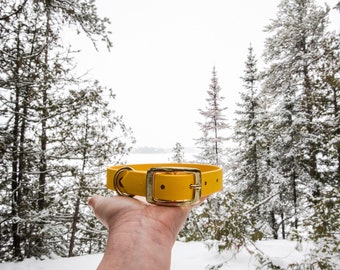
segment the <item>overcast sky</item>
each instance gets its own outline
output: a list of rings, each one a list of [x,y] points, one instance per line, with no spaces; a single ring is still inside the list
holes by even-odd
[[[184,146],[194,146],[194,139],[201,136],[197,123],[203,120],[199,114],[198,109],[204,109],[210,82],[212,69],[215,65],[221,89],[221,95],[225,97],[223,105],[228,107],[226,115],[231,125],[239,91],[242,90],[242,76],[250,42],[259,60],[266,35],[262,29],[276,16],[278,0],[240,0],[236,1],[214,0],[96,0],[99,14],[110,18],[113,47],[109,53],[105,48],[100,48],[100,52],[96,53],[90,43],[80,40],[82,51],[79,62],[82,69],[89,70],[93,77],[99,80],[101,84],[113,89],[117,96],[115,106],[117,113],[123,115],[126,123],[132,128],[137,141],[137,146],[173,147],[177,141]],[[329,5],[338,0],[328,0]]]

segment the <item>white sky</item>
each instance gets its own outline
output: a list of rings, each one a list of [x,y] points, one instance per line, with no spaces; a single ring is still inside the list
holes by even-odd
[[[82,51],[78,62],[82,69],[87,70],[103,85],[113,89],[117,96],[115,106],[117,113],[124,115],[125,123],[131,127],[137,140],[137,146],[173,147],[177,141],[184,146],[191,146],[195,143],[193,139],[201,136],[197,123],[203,120],[197,110],[205,107],[211,76],[212,67],[216,66],[217,74],[221,88],[221,95],[225,97],[226,114],[231,124],[239,92],[243,89],[240,78],[243,74],[244,66],[250,42],[254,48],[254,52],[259,60],[266,35],[262,30],[276,16],[278,0],[240,0],[236,1],[216,0],[96,0],[99,14],[110,18],[113,47],[109,53],[103,46],[97,54],[90,43],[80,39]],[[328,0],[331,5],[338,0]]]

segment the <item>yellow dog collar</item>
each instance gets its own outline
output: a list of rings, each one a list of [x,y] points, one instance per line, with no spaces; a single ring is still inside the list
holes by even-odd
[[[207,196],[222,189],[223,183],[222,169],[218,166],[205,164],[162,163],[164,164],[144,164],[124,165],[114,166],[107,168],[107,188],[114,190],[120,195],[125,196],[145,196],[147,201],[151,204],[177,206],[192,205],[198,203],[201,197]]]

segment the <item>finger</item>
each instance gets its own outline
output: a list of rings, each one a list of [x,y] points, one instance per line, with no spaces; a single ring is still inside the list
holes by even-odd
[[[94,209],[96,204],[100,199],[99,197],[101,196],[96,195],[91,197],[90,197],[88,201],[88,205],[93,209]]]
[[[109,213],[110,211],[112,216],[115,212],[111,210],[114,210],[113,205],[110,201],[114,199],[108,198],[96,195],[89,199],[88,204],[93,210],[95,215],[100,222],[106,227],[108,228],[108,224],[107,219],[111,217]]]

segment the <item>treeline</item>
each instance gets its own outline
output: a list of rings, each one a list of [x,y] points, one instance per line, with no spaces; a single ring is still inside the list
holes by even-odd
[[[204,120],[200,125],[203,136],[196,141],[201,149],[198,161],[222,165],[225,169],[225,190],[211,198],[191,215],[181,235],[184,239],[195,240],[219,240],[214,242],[220,251],[231,248],[238,249],[258,239],[292,239],[314,241],[314,246],[305,262],[298,265],[292,265],[290,269],[336,269],[340,260],[340,243],[339,239],[340,227],[340,35],[329,28],[329,13],[333,7],[340,17],[340,2],[336,7],[318,6],[311,0],[282,0],[278,7],[277,16],[264,28],[267,34],[262,59],[266,65],[259,71],[258,61],[251,45],[246,58],[244,73],[242,77],[243,84],[231,138],[223,136],[223,131],[229,128],[226,122],[226,108],[222,107],[222,92],[214,67],[208,93],[206,110],[199,110]],[[260,254],[262,266],[277,269],[275,265]],[[229,139],[234,141],[235,149],[225,149],[223,142]]]
[[[129,151],[134,139],[129,128],[125,126],[122,117],[114,111],[113,95],[96,81],[92,81],[76,73],[72,48],[60,40],[64,29],[70,26],[76,32],[84,33],[96,46],[98,41],[103,42],[110,48],[111,44],[106,27],[108,20],[99,18],[93,1],[86,0],[78,1],[12,1],[0,0],[0,181],[0,261],[13,261],[33,257],[41,258],[55,254],[61,256],[71,256],[102,251],[105,245],[106,233],[86,207],[87,199],[94,194],[104,194],[105,190],[102,181],[107,164],[117,163]]]

